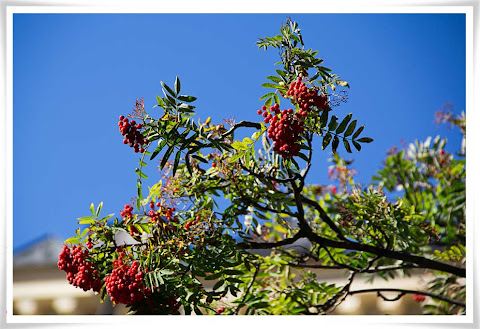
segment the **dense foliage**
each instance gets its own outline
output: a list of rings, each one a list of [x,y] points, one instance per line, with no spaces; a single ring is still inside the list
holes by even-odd
[[[99,216],[103,203],[91,208],[92,216],[79,218],[79,224],[87,226],[68,239],[58,266],[67,272],[69,282],[85,290],[92,289],[116,303],[126,304],[136,314],[278,314],[326,314],[351,295],[376,291],[379,298],[389,299],[383,294],[387,291],[398,292],[397,300],[408,293],[424,304],[425,313],[459,314],[465,311],[465,151],[453,156],[444,150],[446,140],[439,137],[412,144],[404,150],[392,150],[385,160],[383,167],[365,189],[354,182],[354,168],[336,152],[340,145],[350,154],[373,140],[362,135],[365,126],[360,126],[351,113],[340,119],[335,114],[335,108],[345,100],[348,84],[324,66],[316,51],[306,49],[297,23],[289,21],[281,27],[281,35],[259,39],[258,48],[279,50],[279,69],[261,86],[273,90],[262,96],[258,111],[262,122],[226,121],[227,125],[195,120],[195,97],[181,94],[181,85],[178,76],[173,88],[162,82],[163,89],[151,114],[145,111],[143,99],[137,101],[129,119],[121,115],[118,125],[125,144],[141,155],[137,169],[137,195],[134,203],[125,205],[119,218]],[[354,279],[370,280],[380,277],[388,280],[421,270],[433,274],[426,290],[381,289],[351,290]],[[311,168],[312,152],[328,148],[334,153],[329,171],[333,184],[326,186],[307,184],[306,179]],[[344,269],[346,283],[342,285],[329,284],[318,279],[311,268]],[[161,178],[147,190],[142,183],[148,178],[142,169],[158,157]],[[465,132],[465,119],[445,113],[440,119],[456,124]],[[254,129],[251,138],[234,139],[238,129]],[[116,238],[122,232],[132,237],[132,243],[119,243]]]

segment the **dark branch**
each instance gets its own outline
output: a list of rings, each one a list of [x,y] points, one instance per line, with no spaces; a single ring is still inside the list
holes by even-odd
[[[260,269],[260,262],[259,262],[256,267],[252,278],[247,288],[246,289],[243,297],[242,300],[237,307],[234,314],[238,314],[240,310],[240,309],[244,304],[249,292],[255,281],[257,276]]]
[[[261,129],[261,127],[260,123],[254,122],[244,121],[240,121],[240,122],[235,124],[227,131],[220,136],[223,138],[224,138],[231,134],[237,129],[241,127],[248,127],[252,128]]]
[[[299,232],[292,237],[276,242],[264,242],[244,241],[239,243],[238,246],[247,249],[269,249],[283,246],[294,243],[295,242],[304,235]]]
[[[403,252],[390,250],[370,245],[363,244],[347,240],[345,241],[336,241],[319,236],[312,231],[305,234],[310,241],[318,243],[323,246],[369,252],[379,256],[400,260],[418,265],[419,267],[437,270],[449,273],[462,277],[466,277],[466,269],[439,262],[420,256],[418,256]]]
[[[343,234],[340,230],[333,222],[326,212],[325,211],[317,202],[306,197],[302,195],[301,196],[301,200],[307,204],[314,207],[319,213],[320,214],[320,218],[333,230],[342,240],[346,240],[346,239]]]
[[[387,271],[392,271],[406,269],[416,269],[420,268],[419,266],[412,264],[408,264],[406,265],[390,266],[378,267],[370,269],[368,269],[364,271],[361,272],[363,273],[373,273]]]
[[[432,293],[423,291],[410,290],[404,289],[382,288],[372,288],[370,289],[366,289],[351,291],[348,292],[349,295],[364,293],[377,292],[378,295],[387,301],[393,301],[397,300],[406,294],[415,294],[427,296],[450,303],[456,305],[463,307],[466,307],[466,304],[463,302]],[[380,293],[382,292],[398,292],[399,296],[391,299],[387,298]]]
[[[288,263],[289,266],[301,268],[307,268],[326,269],[345,269],[345,267],[344,266],[334,265],[329,265],[311,264],[293,263]]]

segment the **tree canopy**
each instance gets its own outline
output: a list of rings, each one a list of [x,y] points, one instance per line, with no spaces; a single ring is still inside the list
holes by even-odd
[[[277,36],[261,38],[257,43],[259,49],[276,49],[279,54],[278,69],[261,85],[269,90],[261,99],[258,110],[259,122],[227,120],[219,125],[195,116],[195,96],[181,94],[181,83],[178,76],[172,87],[162,82],[162,91],[153,110],[147,113],[142,99],[136,101],[134,112],[119,118],[118,126],[125,143],[140,155],[135,202],[124,206],[119,217],[100,215],[102,204],[91,206],[91,215],[77,219],[82,228],[68,240],[60,256],[59,268],[66,271],[70,283],[85,290],[91,289],[118,304],[126,304],[132,314],[262,314],[329,314],[349,296],[375,291],[384,300],[397,300],[407,294],[414,294],[418,300],[431,297],[424,307],[425,314],[465,314],[465,148],[453,155],[445,151],[446,140],[438,136],[415,142],[403,150],[391,149],[378,173],[367,184],[361,185],[354,181],[353,161],[342,158],[337,152],[340,147],[348,153],[359,152],[374,140],[364,135],[369,129],[358,122],[353,113],[338,117],[336,109],[345,100],[349,84],[323,65],[317,51],[306,48],[298,23],[288,20]],[[394,279],[420,270],[434,274],[425,290],[417,291],[398,288],[351,290],[353,280]],[[335,183],[327,186],[306,183],[312,164],[312,153],[322,151],[333,152],[328,174]],[[343,269],[346,281],[342,286],[321,281],[311,269]],[[147,188],[143,184],[147,177],[142,168],[159,159],[159,181]],[[454,124],[465,134],[465,118],[444,111],[436,119]],[[118,244],[114,237],[121,232],[131,235],[134,243]],[[234,139],[239,130],[252,132],[251,138]],[[383,294],[389,291],[398,293],[396,298],[388,298]],[[224,208],[220,199],[225,199],[228,205]],[[207,288],[208,281],[213,282],[213,288]]]

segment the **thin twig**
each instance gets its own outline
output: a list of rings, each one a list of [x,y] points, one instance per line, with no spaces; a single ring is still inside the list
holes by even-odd
[[[248,294],[255,281],[255,280],[260,268],[260,262],[258,262],[254,273],[252,279],[249,284],[241,301],[237,307],[234,314],[238,314],[238,313],[240,309],[243,305]]]
[[[377,295],[387,301],[397,300],[401,297],[406,294],[416,294],[421,295],[428,296],[432,298],[440,300],[456,305],[463,307],[466,307],[466,304],[463,302],[432,293],[423,291],[412,290],[404,289],[382,288],[373,288],[369,289],[364,289],[360,290],[350,291],[347,293],[350,295],[365,293],[377,292]],[[401,294],[397,297],[392,299],[385,299],[381,292],[397,292]]]

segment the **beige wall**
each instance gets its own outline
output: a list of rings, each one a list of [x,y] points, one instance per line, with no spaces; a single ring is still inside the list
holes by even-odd
[[[54,267],[14,268],[13,299],[13,314],[37,314],[46,315],[59,314],[82,315],[107,314],[126,314],[127,310],[123,305],[113,306],[107,297],[104,303],[100,303],[100,297],[91,291],[85,292],[68,284],[65,273]],[[407,295],[395,302],[385,302],[374,293],[350,296],[331,314],[421,314],[421,305],[413,300],[413,295]],[[407,278],[403,278],[388,282],[381,279],[374,280],[374,285],[366,284],[361,277],[356,278],[350,290],[364,289],[376,287],[390,288],[421,289],[421,278],[420,273]],[[324,279],[331,283],[344,284],[346,280],[342,270],[316,270],[318,279]],[[214,281],[206,281],[205,286],[210,289],[213,285]],[[395,297],[396,293],[384,294],[389,297]]]

